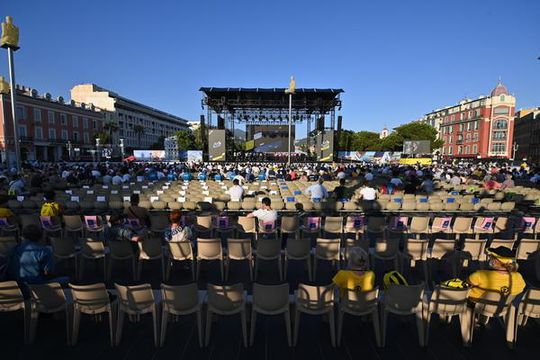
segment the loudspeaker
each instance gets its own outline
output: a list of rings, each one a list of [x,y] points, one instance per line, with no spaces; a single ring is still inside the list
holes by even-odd
[[[323,131],[324,129],[325,124],[325,120],[324,116],[321,116],[321,117],[317,119],[317,130],[319,131]]]
[[[218,121],[217,119],[218,125],[218,129],[225,129],[225,119],[221,117],[218,116]]]
[[[343,116],[339,115],[337,121],[337,127],[338,135],[339,137],[339,133],[342,129],[342,117]]]

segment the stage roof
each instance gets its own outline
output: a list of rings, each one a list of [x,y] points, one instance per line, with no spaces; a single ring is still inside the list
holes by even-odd
[[[226,112],[233,114],[237,112],[279,110],[284,110],[289,108],[289,95],[285,93],[286,88],[229,88],[201,87],[199,90],[205,94],[203,104],[208,106],[217,113]],[[293,96],[292,106],[293,110],[305,113],[313,113],[324,114],[337,107],[341,108],[341,101],[338,94],[345,92],[341,89],[327,89],[305,88],[298,88]]]

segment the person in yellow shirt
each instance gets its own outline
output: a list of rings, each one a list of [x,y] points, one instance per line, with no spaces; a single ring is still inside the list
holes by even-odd
[[[526,285],[522,276],[518,271],[518,267],[513,250],[500,246],[495,248],[488,248],[487,252],[489,259],[489,270],[480,270],[475,272],[470,275],[467,281],[471,286],[469,294],[469,300],[474,302],[474,299],[481,298],[486,291],[498,292],[504,295],[518,295],[523,291]]]
[[[348,252],[348,270],[339,270],[333,279],[333,283],[342,290],[370,291],[373,290],[375,281],[375,275],[373,271],[367,270],[368,264],[368,255],[365,250],[359,247],[351,247]]]
[[[8,200],[8,196],[4,195],[0,195],[0,218],[6,219],[8,223],[12,225],[16,223],[16,218],[14,214],[7,206]]]
[[[55,201],[55,195],[54,191],[48,191],[44,193],[45,202],[43,204],[41,208],[40,215],[43,216],[57,217],[61,215],[62,214],[62,210],[60,204]]]

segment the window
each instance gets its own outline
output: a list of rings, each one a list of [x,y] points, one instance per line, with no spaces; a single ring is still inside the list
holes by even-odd
[[[22,106],[17,106],[16,109],[16,119],[19,120],[24,120],[25,118],[25,108]]]
[[[86,118],[83,118],[83,127],[84,129],[88,129],[88,118],[84,117]]]
[[[505,96],[504,95],[500,95],[500,101],[505,101]]]
[[[451,145],[449,148],[448,146],[448,154],[451,155],[452,155],[453,151],[453,149]]]
[[[18,130],[19,128],[19,132],[18,136],[22,137],[26,137],[27,135],[27,129],[26,125],[19,125]]]
[[[465,154],[470,154],[470,147],[468,144],[465,148]]]
[[[506,145],[503,143],[494,143],[492,146],[492,152],[497,152],[495,153],[503,152],[503,154],[506,150]]]
[[[495,125],[495,129],[506,129],[507,127],[507,121],[505,120],[496,120]]]
[[[74,128],[78,128],[79,125],[78,116],[73,115],[72,118],[72,125]]]
[[[459,131],[462,132],[464,128],[464,124],[462,123],[460,124],[459,125]]]
[[[459,134],[457,139],[458,143],[463,141],[463,135],[461,134]]]
[[[493,139],[496,140],[505,140],[506,138],[506,131],[495,131],[493,134]]]
[[[41,109],[34,109],[34,121],[36,125],[41,125]]]
[[[96,129],[97,128],[97,124],[96,120],[93,120],[92,123],[93,129]]]
[[[479,137],[478,133],[474,133],[473,136],[473,141],[478,141]]]
[[[473,154],[477,154],[478,153],[478,149],[476,143],[475,146],[474,144],[472,148],[473,150]]]
[[[453,132],[453,126],[449,126],[449,133],[452,134]]]
[[[67,115],[63,113],[61,115],[60,113],[61,125],[63,126],[67,126]]]
[[[462,146],[458,146],[458,153],[459,155],[462,154],[462,149],[463,151]]]
[[[497,106],[494,110],[494,114],[508,114],[509,108],[502,106],[498,107]]]
[[[50,129],[48,130],[49,140],[56,140],[56,130],[54,129]]]
[[[86,131],[83,136],[84,136],[84,142],[85,144],[89,144],[90,143],[89,136],[89,135]]]
[[[478,130],[479,128],[479,122],[478,120],[474,122],[474,130]]]
[[[76,131],[74,131],[73,134],[73,141],[76,143],[80,142],[79,141],[79,133]]]
[[[54,118],[55,116],[53,111],[48,111],[48,124],[53,125],[54,125],[55,121],[54,121],[55,119]]]
[[[452,136],[449,136],[448,138],[448,142],[451,143],[452,143]]]
[[[35,137],[38,141],[38,139],[43,139],[43,131],[41,127],[35,127]]]
[[[68,140],[68,131],[66,130],[62,130],[61,133],[61,139],[64,140]]]

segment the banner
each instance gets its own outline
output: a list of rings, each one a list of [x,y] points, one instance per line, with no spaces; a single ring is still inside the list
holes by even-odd
[[[399,163],[403,165],[415,165],[419,163],[419,164],[424,165],[431,165],[432,163],[432,159],[430,158],[403,158],[399,160]]]
[[[209,161],[226,161],[226,141],[225,130],[209,130],[208,137],[208,147]]]
[[[137,161],[163,161],[165,158],[165,151],[163,150],[133,150],[133,155]]]

